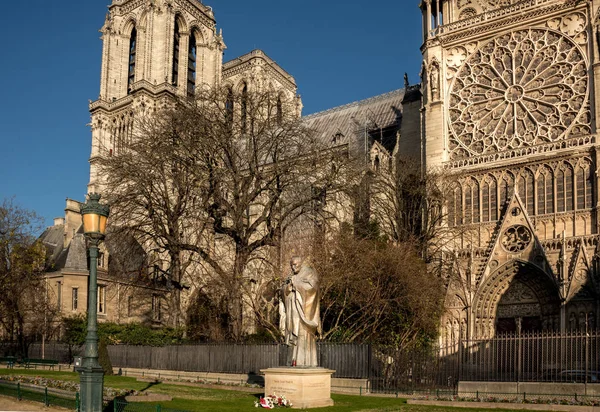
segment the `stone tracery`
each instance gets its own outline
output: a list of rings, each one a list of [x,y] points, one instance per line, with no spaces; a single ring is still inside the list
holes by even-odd
[[[588,210],[593,207],[593,175],[594,163],[587,157],[533,164],[516,170],[505,170],[460,178],[452,197],[449,201],[448,220],[450,226],[494,221],[499,218],[504,204],[512,195],[516,189],[529,216],[539,216],[554,213]]]
[[[570,136],[590,133],[589,120],[586,103],[588,86],[587,67],[584,56],[577,45],[564,35],[550,30],[532,29],[508,33],[490,41],[468,57],[459,70],[452,86],[449,97],[450,147],[452,160],[532,146],[564,139]]]
[[[502,239],[502,246],[508,251],[514,253],[523,251],[532,241],[532,235],[530,231],[527,227],[521,225],[517,225],[508,228],[504,233]]]

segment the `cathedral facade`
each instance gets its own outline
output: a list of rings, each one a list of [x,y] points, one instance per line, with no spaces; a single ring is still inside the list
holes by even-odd
[[[446,269],[447,293],[441,325],[441,342],[450,343],[469,338],[488,338],[502,332],[587,330],[596,328],[600,320],[600,261],[597,164],[599,151],[596,136],[600,107],[595,100],[596,79],[600,80],[599,0],[423,0],[420,5],[423,17],[423,60],[420,85],[406,85],[404,89],[306,117],[306,122],[334,144],[352,141],[374,168],[390,156],[417,157],[425,170],[444,170],[458,179],[446,206],[446,225],[456,230],[440,260]],[[100,154],[117,152],[134,135],[135,119],[144,117],[167,104],[169,97],[191,95],[199,88],[221,86],[237,91],[269,90],[294,103],[300,116],[302,108],[294,78],[259,49],[223,64],[224,41],[211,8],[195,0],[113,0],[101,31],[103,44],[100,95],[91,105],[92,146],[89,191],[101,191],[102,180],[94,163]]]
[[[599,2],[594,0],[574,1],[552,0],[424,0],[420,5],[423,14],[422,117],[422,162],[426,167],[443,169],[458,178],[447,205],[447,224],[457,230],[443,257],[447,266],[447,294],[441,328],[441,341],[447,343],[469,338],[488,338],[502,332],[589,330],[597,327],[600,313],[600,246],[598,242],[598,163],[597,124],[600,107],[595,98],[600,72],[598,24]]]

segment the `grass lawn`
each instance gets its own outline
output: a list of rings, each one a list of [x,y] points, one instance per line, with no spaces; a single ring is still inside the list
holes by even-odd
[[[105,386],[122,389],[130,389],[140,391],[148,390],[153,393],[170,395],[174,399],[169,402],[160,402],[162,407],[189,411],[256,411],[263,410],[254,408],[254,403],[263,393],[261,389],[257,388],[255,393],[251,393],[239,391],[160,383],[153,384],[146,382],[138,382],[135,378],[119,376],[105,376]],[[333,407],[310,409],[310,411],[345,412],[357,411],[368,412],[390,412],[394,411],[411,412],[425,412],[446,411],[467,412],[481,409],[475,408],[471,409],[414,405],[408,405],[404,399],[381,397],[359,396],[332,394],[335,403]],[[22,369],[0,369],[0,375],[26,375],[39,376],[51,379],[67,381],[79,381],[79,374],[74,372]],[[135,410],[141,410],[140,405],[148,406],[147,410],[155,410],[152,403],[137,404]],[[494,409],[494,412],[501,412],[501,409]]]

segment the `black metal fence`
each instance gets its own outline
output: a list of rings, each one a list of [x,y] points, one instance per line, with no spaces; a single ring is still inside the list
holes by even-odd
[[[80,403],[78,391],[71,396],[66,395],[63,393],[57,394],[47,388],[35,387],[29,386],[23,388],[19,382],[15,383],[11,382],[0,381],[0,395],[9,397],[13,397],[18,400],[27,400],[42,403],[46,406],[58,406],[73,410],[79,411]]]
[[[459,379],[469,381],[539,382],[563,382],[600,383],[600,332],[595,330],[590,332],[576,331],[566,333],[536,332],[525,334],[508,334],[489,339],[475,339],[458,342],[454,351],[459,363]]]
[[[493,381],[516,382],[540,381],[600,383],[600,331],[591,332],[507,334],[488,339],[462,340],[448,347],[408,351],[395,348],[366,344],[352,344],[318,343],[319,365],[336,371],[333,377],[369,379],[370,390],[383,392],[390,391],[437,389],[454,389],[459,381]],[[196,372],[208,372],[246,374],[259,374],[261,369],[283,365],[287,356],[287,346],[279,344],[200,344],[159,347],[148,347],[124,345],[114,345],[107,347],[113,367]],[[44,356],[69,364],[74,356],[82,354],[82,348],[53,343],[44,345]],[[40,358],[43,351],[40,343],[29,346],[29,357]]]

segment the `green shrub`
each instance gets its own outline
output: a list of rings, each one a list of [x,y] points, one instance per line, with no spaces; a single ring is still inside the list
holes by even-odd
[[[118,324],[111,322],[104,322],[98,324],[98,334],[100,341],[104,340],[106,345],[113,344],[143,345],[156,346],[163,346],[181,343],[184,341],[182,328],[154,328],[140,323]],[[63,341],[71,345],[84,345],[87,332],[87,319],[82,315],[75,316],[63,319],[65,333]]]
[[[107,347],[107,343],[105,338],[101,338],[99,342],[98,355],[98,362],[102,367],[105,375],[113,375],[112,363],[110,359]]]

